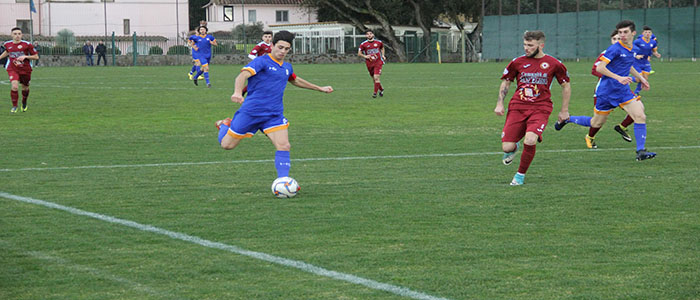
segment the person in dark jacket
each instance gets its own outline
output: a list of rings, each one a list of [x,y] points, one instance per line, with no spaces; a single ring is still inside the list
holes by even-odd
[[[94,61],[93,60],[94,47],[91,45],[90,41],[86,41],[86,42],[82,49],[86,57],[86,64],[89,66],[93,66]]]
[[[101,59],[103,60],[105,67],[106,65],[106,53],[107,49],[103,41],[100,41],[95,49],[95,53],[96,52],[98,56],[97,65],[99,66]]]

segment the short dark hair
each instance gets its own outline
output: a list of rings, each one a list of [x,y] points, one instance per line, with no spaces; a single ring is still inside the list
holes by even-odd
[[[643,29],[643,31],[648,31],[646,30],[651,31],[652,31],[652,28],[648,26],[644,26]]]
[[[375,33],[374,32],[372,29],[367,29],[365,32],[365,34],[369,32]]]
[[[199,26],[197,29],[197,33],[199,33],[199,31],[202,27],[203,28],[207,31],[205,32],[208,32],[208,28],[207,27],[202,25],[203,26]]]
[[[539,41],[543,41],[546,39],[545,36],[544,32],[538,30],[536,31],[526,31],[523,36],[523,39],[527,41],[535,40]]]
[[[283,30],[274,34],[272,42],[273,45],[277,43],[279,41],[286,41],[292,46],[295,35],[289,31]]]
[[[267,34],[271,35],[274,33],[271,31],[265,31],[264,30],[263,35],[269,35]]]
[[[611,38],[618,34],[618,30],[616,29],[614,29],[610,35],[610,39]]]
[[[12,32],[16,30],[22,31],[23,30],[19,27],[15,27],[11,29],[11,33]]]
[[[616,25],[616,29],[620,29],[630,27],[630,30],[633,32],[637,31],[636,30],[635,24],[633,21],[629,20],[622,20]]]

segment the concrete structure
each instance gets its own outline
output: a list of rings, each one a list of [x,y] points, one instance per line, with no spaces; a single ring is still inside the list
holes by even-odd
[[[243,23],[248,24],[259,22],[263,23],[266,30],[272,25],[282,25],[300,23],[310,23],[318,21],[316,12],[301,6],[302,0],[211,0],[205,7],[207,15],[207,26],[210,32],[217,31],[231,31],[234,27]]]
[[[144,35],[174,37],[186,35],[189,25],[189,19],[188,0],[33,0],[37,12],[32,14],[34,35],[55,36],[60,30],[69,29],[77,36],[98,36],[111,35],[113,31],[117,36],[130,35],[136,32],[140,37]],[[0,0],[0,33],[9,35],[10,29],[17,26],[24,27],[27,41],[29,32],[30,8],[29,0]]]

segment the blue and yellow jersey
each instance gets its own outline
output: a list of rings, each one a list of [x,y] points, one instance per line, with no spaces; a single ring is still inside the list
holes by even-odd
[[[633,45],[637,55],[645,55],[642,59],[648,61],[654,50],[657,49],[658,43],[656,39],[652,38],[648,40],[644,39],[644,37],[640,37],[634,41]]]
[[[197,58],[200,56],[206,58],[211,57],[211,43],[215,41],[214,37],[208,34],[204,36],[200,35],[193,35],[189,37],[189,40],[193,42],[197,49],[192,51],[193,58]]]
[[[269,55],[258,57],[245,66],[242,70],[249,72],[253,75],[248,78],[248,95],[239,110],[253,116],[258,116],[281,115],[284,109],[283,104],[283,95],[288,81],[293,81],[296,77],[291,64],[287,62],[280,63]]]
[[[600,58],[601,61],[607,62],[606,68],[613,73],[625,77],[629,76],[631,68],[635,60],[633,49],[629,48],[621,42],[617,42],[609,47]],[[621,84],[616,80],[607,76],[602,76],[596,89],[596,95],[611,95],[618,94],[625,95],[630,93],[629,86]]]

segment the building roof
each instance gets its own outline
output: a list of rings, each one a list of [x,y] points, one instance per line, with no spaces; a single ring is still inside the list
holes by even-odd
[[[301,5],[304,0],[211,0],[205,7],[212,5],[242,5],[240,4],[249,5]]]

